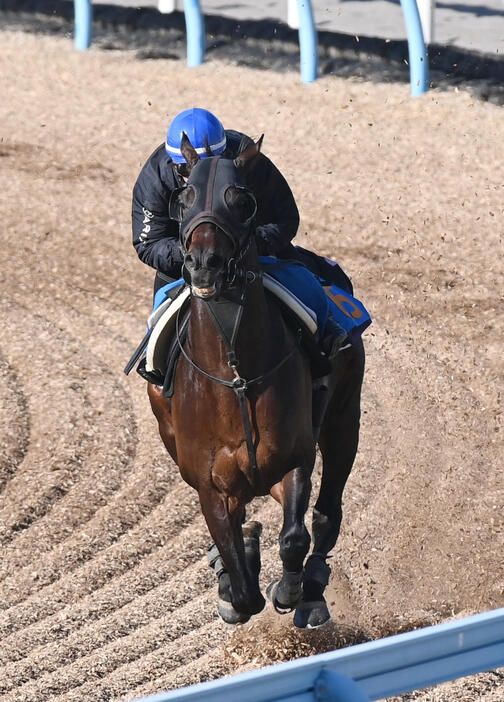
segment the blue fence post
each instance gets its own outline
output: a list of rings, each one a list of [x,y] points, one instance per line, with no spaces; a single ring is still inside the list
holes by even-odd
[[[85,50],[89,48],[92,38],[92,19],[93,13],[91,0],[74,0],[74,10],[75,26],[74,43],[77,50]]]
[[[205,31],[203,14],[200,7],[199,0],[184,0],[184,6],[187,40],[187,66],[194,67],[199,65],[203,62],[205,53]]]
[[[423,94],[428,90],[429,84],[429,75],[428,56],[424,40],[419,12],[416,0],[401,0],[401,4],[403,9],[408,37],[411,95],[416,96]]]
[[[300,63],[302,81],[308,83],[313,81],[317,78],[318,70],[318,42],[312,7],[311,0],[297,0],[299,20]]]

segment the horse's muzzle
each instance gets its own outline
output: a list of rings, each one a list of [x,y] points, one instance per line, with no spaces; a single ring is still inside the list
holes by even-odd
[[[208,287],[198,287],[194,285],[191,285],[191,291],[193,295],[200,298],[207,299],[211,298],[216,295],[217,290],[217,286],[214,284]]]
[[[200,298],[209,299],[217,294],[226,271],[224,260],[220,257],[215,255],[211,255],[203,257],[198,252],[189,254],[184,257],[185,279],[190,285],[193,295]]]

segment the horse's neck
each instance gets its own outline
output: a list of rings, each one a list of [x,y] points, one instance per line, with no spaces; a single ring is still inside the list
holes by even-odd
[[[261,374],[270,362],[272,338],[272,326],[271,311],[267,302],[263,287],[260,280],[248,285],[245,303],[236,342],[235,353],[239,363],[239,373],[248,378]],[[189,343],[194,360],[209,372],[217,376],[226,371],[226,378],[229,374],[228,357],[229,349],[212,318],[206,301],[193,297],[191,304],[191,316],[189,330]]]

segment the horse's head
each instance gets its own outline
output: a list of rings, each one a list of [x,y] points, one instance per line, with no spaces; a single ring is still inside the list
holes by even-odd
[[[170,205],[171,216],[180,222],[180,240],[184,255],[184,277],[191,285],[193,294],[205,298],[213,297],[222,287],[230,284],[242,267],[242,262],[253,241],[256,202],[254,196],[245,186],[245,172],[259,152],[262,139],[251,145],[234,160],[212,155],[201,160],[184,133],[180,149],[187,162],[189,174],[186,185],[173,193]]]

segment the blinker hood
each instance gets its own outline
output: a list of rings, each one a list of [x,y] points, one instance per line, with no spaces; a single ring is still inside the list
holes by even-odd
[[[231,187],[242,189],[252,197],[252,193],[246,188],[245,182],[233,160],[218,156],[199,160],[193,168],[185,188],[173,192],[170,204],[170,216],[180,221],[180,239],[184,249],[190,236],[198,225],[204,223],[210,223],[219,227],[234,243],[236,249],[245,238],[249,235],[256,212],[256,206],[250,217],[243,221],[236,217],[226,202],[226,193]],[[190,203],[190,196],[185,199],[189,202],[188,207],[181,206],[180,199],[184,190],[188,193],[192,190],[193,199]]]

